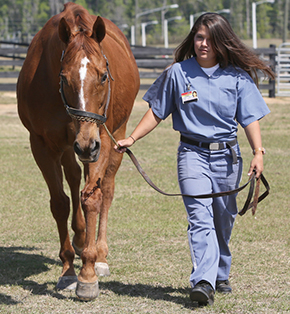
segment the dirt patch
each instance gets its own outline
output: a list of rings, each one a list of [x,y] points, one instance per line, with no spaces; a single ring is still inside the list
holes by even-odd
[[[14,92],[1,92],[0,95],[0,115],[16,115],[17,113],[17,104],[16,93]]]
[[[17,105],[15,104],[3,104],[5,105],[0,104],[0,115],[17,115]]]
[[[269,105],[276,104],[290,104],[290,97],[278,97],[274,98],[264,97],[265,102]]]
[[[5,97],[11,98],[16,100],[16,93],[14,92],[4,92],[2,95]]]

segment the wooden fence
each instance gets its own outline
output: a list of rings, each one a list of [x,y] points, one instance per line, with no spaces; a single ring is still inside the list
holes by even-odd
[[[169,48],[161,48],[149,47],[133,46],[131,48],[138,66],[141,80],[141,89],[148,89],[151,84],[144,84],[141,79],[154,79],[158,77],[166,67],[170,65],[173,61],[172,55],[174,50]],[[5,79],[10,79],[17,78],[22,65],[24,61],[27,50],[28,44],[11,43],[0,41],[0,66],[9,69],[4,71],[0,71],[0,91],[16,91],[16,83],[7,83]],[[260,55],[264,59],[268,60],[273,70],[275,71],[276,59],[276,48],[273,44],[268,48],[260,48],[255,50],[256,54]],[[265,95],[265,89],[269,97],[275,97],[275,80],[269,80],[265,83],[264,81],[259,84],[259,88]]]
[[[13,43],[4,41],[0,41],[0,68],[5,69],[0,71],[0,91],[16,91],[16,84],[14,81],[18,78],[19,72],[25,59],[27,51],[28,44]]]
[[[131,47],[136,60],[141,78],[155,78],[168,66],[173,62],[172,55],[174,50],[172,49],[161,48],[147,47]],[[276,46],[271,44],[269,48],[261,48],[255,49],[255,53],[268,62],[274,72],[275,72],[276,62]],[[260,79],[259,88],[264,95],[266,90],[269,97],[275,97],[275,87],[276,83],[275,79],[263,80],[263,73],[257,73]],[[146,85],[142,84],[142,88],[147,87],[143,89],[148,89],[150,85]],[[149,68],[152,71],[148,71]]]

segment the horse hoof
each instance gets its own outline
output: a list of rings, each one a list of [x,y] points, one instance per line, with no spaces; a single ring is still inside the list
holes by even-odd
[[[76,255],[80,256],[81,254],[83,249],[76,246],[72,240],[72,247],[74,248],[75,252]]]
[[[107,263],[97,262],[95,264],[95,269],[97,276],[110,276],[110,272],[109,267]]]
[[[58,284],[57,282],[56,289],[59,290],[75,290],[77,285],[77,276],[61,276],[63,277],[59,277]]]
[[[79,299],[86,301],[92,300],[98,297],[99,293],[99,288],[98,281],[91,283],[86,283],[80,282],[78,279],[76,289],[76,294]]]

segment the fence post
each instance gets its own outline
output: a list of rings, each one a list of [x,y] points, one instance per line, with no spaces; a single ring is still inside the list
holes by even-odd
[[[269,47],[274,49],[274,53],[269,55],[270,62],[271,66],[271,68],[275,74],[276,55],[276,45],[271,44]],[[269,81],[269,85],[272,87],[269,90],[269,98],[275,98],[275,78],[273,79],[270,78]]]

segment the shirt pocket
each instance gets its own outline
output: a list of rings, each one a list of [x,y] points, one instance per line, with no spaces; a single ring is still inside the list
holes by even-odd
[[[237,93],[236,89],[235,89],[220,87],[219,90],[219,95],[218,112],[221,116],[234,119],[236,114],[237,98]]]

